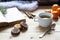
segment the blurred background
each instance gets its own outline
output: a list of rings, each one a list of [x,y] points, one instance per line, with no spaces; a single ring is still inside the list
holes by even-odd
[[[39,5],[50,5],[55,4],[60,4],[59,1],[60,3],[60,0],[0,0],[0,2],[4,2],[11,1],[38,1]]]
[[[60,3],[60,0],[38,0],[40,6],[41,5],[50,5],[55,4],[60,4],[59,1]]]

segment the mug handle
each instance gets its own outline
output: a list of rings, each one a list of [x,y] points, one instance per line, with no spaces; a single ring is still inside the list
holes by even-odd
[[[36,22],[38,22],[38,17],[35,17],[34,20]]]

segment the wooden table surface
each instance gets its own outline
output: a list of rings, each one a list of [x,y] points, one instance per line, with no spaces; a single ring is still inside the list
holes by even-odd
[[[2,28],[0,28],[0,40],[60,40],[60,32],[56,32],[56,31],[50,31],[50,33],[45,35],[44,37],[40,38],[41,35],[48,29],[49,29],[48,27],[47,29],[42,29],[39,27],[39,23],[34,21],[34,19],[30,19],[25,14],[22,14],[25,15],[25,17],[27,21],[26,22],[28,24],[28,30],[26,32],[23,33],[22,31],[19,36],[16,37],[14,37],[11,35],[11,31],[13,29],[13,26],[12,27],[2,27]],[[41,8],[36,10],[36,11],[33,12],[30,12],[35,15],[37,16],[42,10],[45,10],[47,8],[48,9],[48,8],[52,8],[50,6],[48,7],[48,6],[42,6],[40,7]],[[59,25],[60,24],[60,21],[56,22],[57,25]],[[40,31],[43,30],[43,32]],[[41,29],[41,30],[40,30]]]

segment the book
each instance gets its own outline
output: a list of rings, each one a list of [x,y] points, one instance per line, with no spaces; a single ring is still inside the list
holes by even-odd
[[[6,26],[7,24],[6,18],[5,18],[1,12],[0,10],[0,26]]]
[[[4,24],[2,23],[6,24],[7,22],[7,24],[12,23],[10,24],[14,23],[12,24],[17,23],[18,23],[22,21],[26,21],[25,20],[23,13],[24,12],[21,12],[15,7],[11,8],[8,8],[7,10],[7,14],[6,12],[5,17],[0,11],[0,24]],[[0,26],[4,26],[2,25],[0,25]]]

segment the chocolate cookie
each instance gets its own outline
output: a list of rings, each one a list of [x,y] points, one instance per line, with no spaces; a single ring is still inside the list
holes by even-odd
[[[20,30],[18,28],[14,28],[11,32],[12,35],[14,36],[18,36],[20,34]]]
[[[24,22],[21,22],[20,24],[22,28],[20,29],[24,32],[28,29],[28,25]]]

